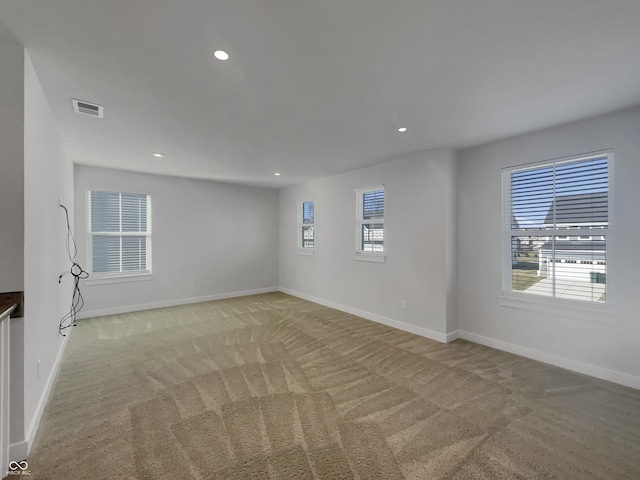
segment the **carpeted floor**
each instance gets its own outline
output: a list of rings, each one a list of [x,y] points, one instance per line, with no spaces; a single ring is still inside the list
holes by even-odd
[[[275,293],[84,320],[74,329],[28,463],[34,479],[450,479],[640,479],[640,392],[464,341],[445,345],[280,293]]]

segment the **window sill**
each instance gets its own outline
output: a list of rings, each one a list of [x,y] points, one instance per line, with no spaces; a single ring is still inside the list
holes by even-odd
[[[314,256],[315,254],[314,250],[312,249],[298,249],[296,253],[299,255],[308,256]]]
[[[124,283],[154,280],[154,275],[150,273],[138,273],[134,274],[103,275],[101,276],[95,275],[91,275],[85,282],[85,286],[90,286],[107,284]]]
[[[529,295],[520,295],[503,292],[499,297],[500,304],[505,307],[515,308],[535,311],[543,313],[551,314],[614,325],[618,323],[618,314],[612,311],[608,305],[589,304],[585,305],[581,303],[557,299],[533,298]]]
[[[386,259],[386,255],[382,254],[372,254],[356,253],[354,256],[354,260],[361,261],[379,263],[385,263]]]

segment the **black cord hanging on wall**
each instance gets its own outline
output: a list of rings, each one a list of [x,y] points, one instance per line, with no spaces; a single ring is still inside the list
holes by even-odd
[[[81,266],[75,261],[77,254],[77,246],[70,226],[68,209],[62,204],[58,205],[64,210],[65,214],[67,230],[66,243],[67,254],[71,263],[70,269],[59,275],[59,283],[61,283],[62,278],[67,275],[72,275],[74,282],[74,287],[70,311],[64,315],[60,321],[59,326],[59,331],[60,335],[65,336],[64,330],[76,325],[76,315],[81,310],[84,305],[84,300],[80,289],[79,282],[81,279],[85,279],[89,277],[89,273],[83,270]]]

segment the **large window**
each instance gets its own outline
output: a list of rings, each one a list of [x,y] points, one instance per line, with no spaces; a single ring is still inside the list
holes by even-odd
[[[384,186],[369,188],[356,191],[356,252],[362,254],[380,254],[384,252],[384,215],[385,203]]]
[[[306,201],[298,203],[298,214],[297,245],[299,249],[313,249],[315,245],[314,242],[314,224],[315,220],[314,215],[314,201]]]
[[[150,201],[149,196],[145,194],[98,191],[90,191],[88,197],[88,230],[90,259],[89,257],[90,270],[94,275],[114,276],[131,274],[150,273],[151,269],[150,255],[151,251]]]
[[[609,229],[609,197],[611,153],[598,154],[505,169],[503,173],[504,191],[503,209],[504,217],[504,273],[503,290],[507,292],[519,292],[533,295],[596,303],[606,303],[607,285],[607,240]]]

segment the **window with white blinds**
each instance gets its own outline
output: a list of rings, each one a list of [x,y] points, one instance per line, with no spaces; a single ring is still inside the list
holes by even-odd
[[[315,218],[314,207],[314,201],[306,201],[298,203],[298,215],[297,246],[301,249],[313,249],[315,245],[314,240],[314,229]]]
[[[384,221],[385,199],[384,186],[369,188],[356,191],[356,210],[357,214],[356,237],[356,253],[384,253]]]
[[[610,228],[609,217],[609,204],[611,153],[593,155],[510,168],[503,170],[504,256],[504,275],[503,290],[541,296],[596,303],[606,303],[608,266],[607,261],[607,239]]]
[[[150,199],[148,195],[144,194],[101,191],[89,191],[88,198],[88,230],[90,250],[89,264],[92,273],[96,275],[109,275],[143,273],[150,273],[151,269],[150,262],[151,236],[150,219]]]

